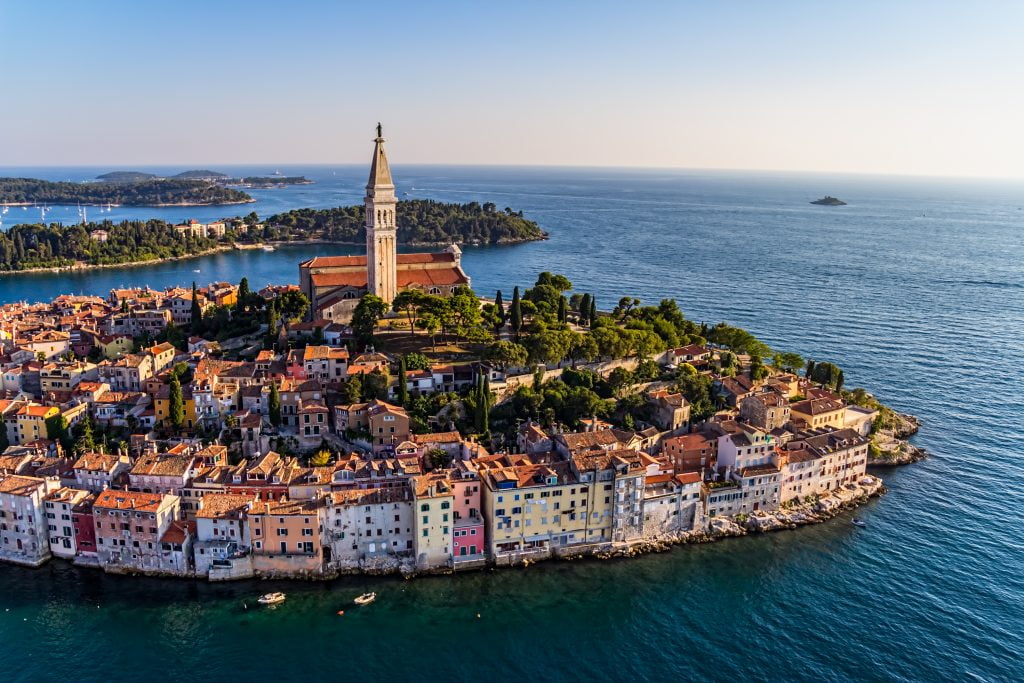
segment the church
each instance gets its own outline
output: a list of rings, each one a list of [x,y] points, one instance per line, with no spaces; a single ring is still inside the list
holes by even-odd
[[[455,243],[442,252],[397,254],[396,198],[380,124],[378,124],[365,199],[366,256],[317,256],[299,264],[299,280],[301,289],[310,298],[312,318],[347,323],[360,299],[366,293],[374,294],[390,304],[399,292],[410,289],[418,289],[428,294],[450,296],[457,286],[470,286],[470,279],[461,266],[461,251]]]

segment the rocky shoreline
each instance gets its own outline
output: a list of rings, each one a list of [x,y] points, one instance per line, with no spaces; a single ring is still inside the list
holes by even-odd
[[[898,466],[915,463],[927,458],[928,454],[926,450],[910,443],[908,439],[920,430],[920,419],[912,415],[899,413],[894,413],[895,425],[881,429],[874,435],[868,461],[868,466],[885,467]]]

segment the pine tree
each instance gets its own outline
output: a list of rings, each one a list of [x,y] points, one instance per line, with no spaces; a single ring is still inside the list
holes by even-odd
[[[588,317],[588,321],[590,326],[592,327],[597,318],[596,297],[592,296],[590,303],[590,309]]]
[[[184,421],[184,410],[182,392],[180,381],[176,373],[173,373],[170,383],[169,400],[169,418],[172,426],[179,430]]]
[[[558,322],[565,323],[567,319],[567,301],[564,295],[559,298],[557,316]]]
[[[399,361],[399,365],[397,381],[398,382],[397,391],[397,396],[399,405],[404,406],[408,404],[409,400],[409,395],[406,378],[406,362],[403,356]]]
[[[514,290],[509,319],[511,327],[517,341],[523,324],[519,288],[517,285]]]
[[[84,417],[80,422],[78,428],[78,432],[74,447],[75,451],[78,455],[96,450],[95,446],[91,415],[87,412]]]
[[[271,382],[268,400],[268,406],[269,422],[275,427],[279,427],[282,421],[281,412],[281,404],[279,390],[276,383]]]

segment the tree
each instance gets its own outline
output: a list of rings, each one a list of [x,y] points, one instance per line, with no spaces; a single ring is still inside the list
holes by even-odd
[[[373,333],[380,319],[387,313],[388,307],[384,300],[374,294],[365,294],[355,308],[351,322],[353,333],[359,343],[365,346],[371,343],[373,339]]]
[[[836,392],[841,392],[844,381],[844,372],[840,369],[836,375],[835,388]]]
[[[523,324],[523,320],[521,302],[518,285],[514,289],[509,318],[509,322],[512,330],[517,341]]]
[[[360,375],[353,375],[347,379],[342,389],[342,399],[345,404],[359,403],[362,399],[363,391],[363,383]]]
[[[407,289],[399,293],[394,300],[392,304],[392,310],[397,313],[405,312],[409,325],[411,334],[415,335],[415,314],[417,309],[425,303],[426,296],[422,291],[415,289]]]
[[[68,420],[62,413],[58,413],[45,419],[45,423],[47,438],[52,441],[59,442],[65,451],[69,452],[73,444],[70,437]]]
[[[268,400],[268,414],[270,423],[275,427],[279,427],[282,422],[281,403],[279,390],[276,382],[271,382]]]
[[[414,352],[405,353],[404,359],[406,370],[429,370],[431,366],[431,362],[429,358],[422,353]]]
[[[804,360],[799,354],[791,352],[785,352],[778,354],[780,367],[789,372],[795,373],[798,369],[804,365]]]
[[[74,445],[75,452],[80,455],[87,452],[91,452],[95,450],[95,444],[91,414],[87,411],[84,416],[76,426],[76,437]]]
[[[805,372],[805,377],[809,379],[811,378],[814,372],[816,363],[812,359],[808,359],[806,363]]]
[[[329,449],[322,447],[309,458],[309,465],[312,467],[324,467],[330,464],[333,456]]]
[[[177,374],[172,374],[169,392],[169,419],[172,425],[176,429],[180,429],[184,421],[184,409],[181,384]]]
[[[557,364],[568,356],[571,332],[569,330],[552,328],[543,328],[525,337],[524,346],[528,349],[530,361],[547,364]]]
[[[276,304],[273,301],[267,308],[267,324],[268,328],[267,335],[267,341],[264,346],[272,346],[274,342],[277,329],[280,323],[279,315]]]
[[[589,313],[587,317],[589,325],[593,327],[594,322],[597,318],[596,297],[592,296],[590,302],[590,309]]]
[[[563,295],[559,297],[558,304],[557,316],[558,322],[563,323],[567,322],[567,302],[566,297]]]
[[[448,452],[443,449],[435,448],[427,452],[426,457],[433,470],[448,468],[452,460],[452,456]]]
[[[572,284],[569,279],[562,275],[549,273],[545,271],[539,274],[536,284],[536,286],[551,286],[560,293],[572,289]]]
[[[483,350],[481,356],[484,361],[492,364],[504,369],[511,367],[522,367],[526,365],[528,361],[528,351],[524,346],[510,341],[502,340],[491,344]]]
[[[584,293],[581,298],[578,308],[580,325],[585,325],[589,321],[591,304],[591,295],[588,293]]]
[[[500,332],[500,328],[504,326],[507,320],[507,316],[504,305],[501,290],[497,290],[494,304],[496,327],[496,333]]]
[[[294,290],[287,290],[276,298],[274,302],[282,319],[291,320],[304,317],[309,309],[310,305],[310,301],[308,297],[300,291]]]
[[[376,399],[382,401],[387,399],[387,391],[389,383],[389,378],[387,374],[378,368],[369,373],[362,376],[362,399],[365,401]]]
[[[568,355],[573,362],[573,368],[578,361],[591,361],[598,357],[599,351],[597,344],[592,335],[588,333],[573,333],[569,346]]]
[[[397,398],[399,405],[405,406],[409,400],[409,394],[406,377],[406,366],[404,358],[400,358],[397,380]]]
[[[192,286],[190,322],[192,334],[199,334],[202,330],[203,323],[202,316],[202,309],[199,303],[199,297],[196,283],[193,281]]]
[[[237,296],[238,305],[244,308],[247,304],[252,295],[247,277],[242,277],[239,284]]]

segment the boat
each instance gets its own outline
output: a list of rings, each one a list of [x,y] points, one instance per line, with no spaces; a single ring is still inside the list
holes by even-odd
[[[271,245],[262,245],[262,250],[266,252],[273,252],[275,251],[275,247]]]
[[[810,202],[810,203],[815,205],[838,206],[842,206],[847,204],[847,203],[835,197],[830,196],[826,195],[826,196],[820,199]]]
[[[194,269],[193,272],[195,273],[199,273],[202,271],[199,269]]]
[[[259,604],[270,605],[274,605],[279,604],[285,601],[286,597],[285,593],[281,592],[273,592],[262,595],[258,600]]]
[[[852,523],[855,526],[863,528],[867,526],[867,525],[865,521],[859,518],[853,518]]]
[[[371,603],[375,601],[376,597],[376,593],[374,591],[369,593],[365,593],[361,595],[354,599],[354,603],[358,605],[366,605]]]

